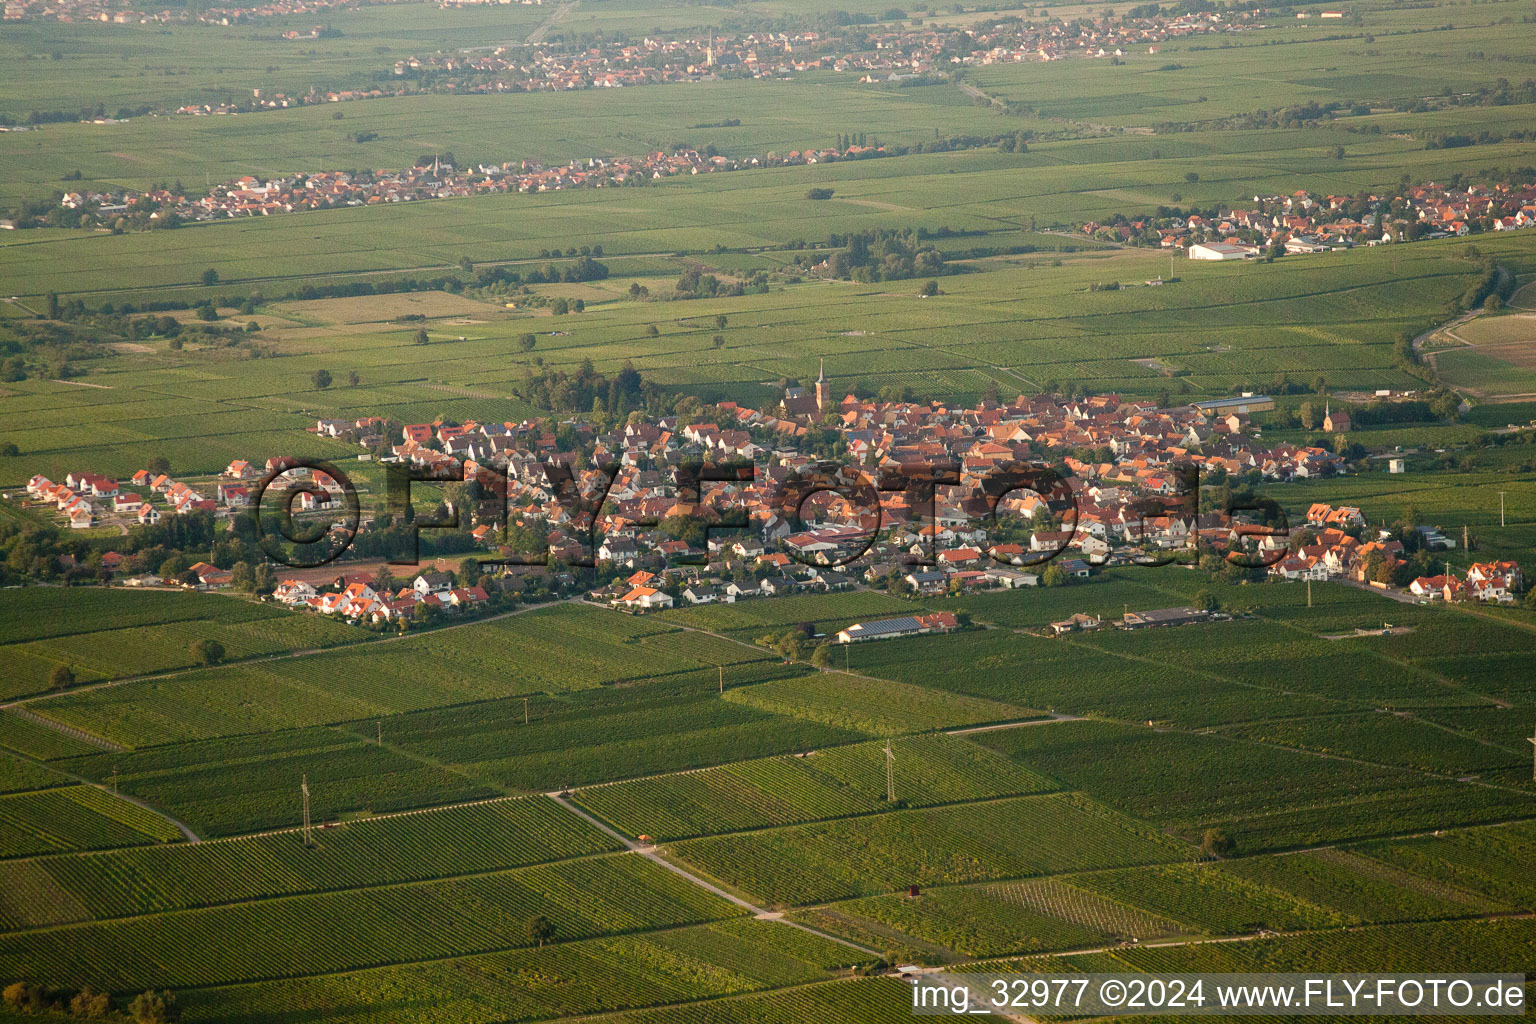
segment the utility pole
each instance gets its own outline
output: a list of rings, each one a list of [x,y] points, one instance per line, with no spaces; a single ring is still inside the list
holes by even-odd
[[[887,771],[887,799],[889,803],[895,803],[894,770],[894,756],[889,738],[885,745],[885,755]]]
[[[1533,743],[1533,779],[1536,779],[1536,733],[1533,733],[1533,737],[1527,741]]]
[[[1469,528],[1467,524],[1464,524],[1463,529],[1463,550],[1470,551],[1469,536]]]
[[[303,804],[303,835],[305,847],[313,846],[310,810],[310,793],[307,784],[307,774],[302,776],[301,789]]]
[[[723,665],[717,665],[718,680],[719,694],[723,696]]]
[[[1307,586],[1307,606],[1309,609],[1313,607],[1312,596],[1311,579],[1309,575],[1306,580]]]
[[[529,697],[523,697],[524,711],[524,717],[525,725],[529,725]]]
[[[1505,491],[1499,491],[1500,501],[1500,523],[1502,529],[1506,525],[1505,518]]]
[[[849,660],[850,656],[850,650],[851,644],[844,644],[845,656],[845,673],[850,672],[850,664]]]
[[[114,795],[118,795],[118,768],[114,764],[112,778],[112,790]]]
[[[382,749],[382,726],[381,721],[376,721],[376,735],[377,745]]]

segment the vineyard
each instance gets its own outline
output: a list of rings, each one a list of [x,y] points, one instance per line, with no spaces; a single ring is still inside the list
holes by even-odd
[[[725,698],[772,713],[790,715],[838,728],[878,735],[896,735],[956,726],[1022,719],[1038,714],[1027,708],[982,698],[947,695],[920,687],[834,672],[825,672],[729,691]]]
[[[319,616],[303,614],[226,597],[180,593],[127,593],[89,588],[69,588],[52,594],[39,621],[24,621],[15,609],[5,607],[14,597],[0,601],[0,635],[11,641],[0,647],[0,654],[10,670],[0,688],[0,698],[47,691],[50,673],[59,665],[67,665],[81,682],[170,671],[198,664],[190,649],[197,639],[222,643],[230,660],[353,643],[370,638],[367,631]]]
[[[71,786],[0,797],[0,857],[15,857],[63,850],[98,849],[170,841],[180,838],[180,833],[162,818],[150,812],[91,787]]]
[[[1146,820],[1196,839],[1207,826],[1223,825],[1245,853],[1507,818],[1512,802],[1536,809],[1536,798],[1395,770],[1200,734],[1169,732],[1101,722],[1068,722],[1041,729],[1019,729],[979,734],[978,741],[1058,780]]]
[[[297,831],[224,841],[122,850],[82,857],[47,857],[24,862],[0,862],[0,891],[40,885],[59,895],[56,904],[23,904],[0,897],[0,929],[102,920],[243,901],[424,880],[538,864],[617,850],[618,844],[591,825],[562,810],[544,797],[489,802],[370,821],[365,819],[319,831],[316,848],[306,850]]]
[[[747,919],[642,934],[556,943],[547,947],[269,983],[246,984],[191,993],[182,1003],[185,1022],[220,1022],[256,1015],[279,1019],[306,1014],[320,1007],[364,1024],[433,1024],[447,1020],[465,1024],[489,1024],[610,1011],[735,995],[824,980],[857,952],[790,927]],[[421,994],[379,1003],[380,992]]]
[[[734,763],[717,768],[582,789],[575,797],[584,806],[630,835],[649,834],[663,840],[848,816],[888,809],[885,744],[864,743],[760,760]],[[1041,792],[1053,787],[1045,779],[990,751],[948,736],[908,737],[892,744],[891,778],[903,806],[912,807]]]
[[[684,841],[668,847],[684,861],[772,904],[798,905],[903,890],[910,886],[1026,877],[1068,870],[1181,860],[1191,849],[1075,796],[1039,796],[923,810],[895,811],[873,816]]]
[[[381,812],[497,796],[498,790],[435,766],[425,765],[354,736],[329,729],[313,729],[209,741],[123,753],[98,754],[63,762],[70,769],[100,780],[110,780],[116,770],[121,791],[169,811],[203,835],[225,835],[296,825],[301,818],[297,780],[307,774],[316,821],[362,811]]]
[[[394,961],[457,956],[536,944],[527,931],[527,921],[540,914],[553,921],[562,939],[578,939],[734,917],[742,911],[639,856],[620,854],[453,879],[319,893],[0,936],[0,976],[89,983],[108,989],[215,984],[345,971]],[[290,941],[271,943],[272,935],[285,935]]]
[[[915,940],[947,950],[960,957],[989,957],[1110,944],[1121,941],[1169,938],[1179,933],[1179,927],[1170,920],[1123,905],[1079,887],[1074,882],[1052,878],[1025,881],[928,889],[915,898],[900,893],[820,907],[834,915],[817,918],[825,924],[851,925],[854,935],[889,929],[900,935],[896,942]]]

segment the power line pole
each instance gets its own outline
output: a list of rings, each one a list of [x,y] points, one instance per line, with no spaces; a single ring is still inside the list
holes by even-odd
[[[885,755],[887,771],[887,799],[889,803],[895,803],[894,770],[894,755],[888,738],[885,745]]]
[[[376,735],[377,745],[382,748],[382,726],[381,721],[376,721]]]
[[[118,768],[115,764],[113,767],[112,782],[112,790],[114,795],[118,795]]]
[[[307,784],[307,774],[302,777],[301,788],[303,803],[303,835],[305,847],[313,846],[310,810],[310,793]]]
[[[1533,733],[1533,737],[1527,741],[1533,743],[1533,779],[1536,779],[1536,733]]]
[[[719,686],[719,694],[723,696],[723,665],[717,665],[718,680]]]
[[[523,697],[524,711],[524,718],[525,726],[529,724],[529,697]]]
[[[1506,525],[1505,518],[1505,491],[1499,491],[1500,501],[1500,523],[1502,529]]]
[[[1310,575],[1306,580],[1307,586],[1307,606],[1309,609],[1313,607],[1311,581]]]

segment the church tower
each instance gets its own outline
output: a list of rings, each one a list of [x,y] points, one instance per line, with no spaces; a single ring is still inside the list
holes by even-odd
[[[820,362],[820,368],[815,387],[815,394],[816,406],[819,414],[824,414],[831,410],[832,404],[830,385],[825,376],[824,358]]]

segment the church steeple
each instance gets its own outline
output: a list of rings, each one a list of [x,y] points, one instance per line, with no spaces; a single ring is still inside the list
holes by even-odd
[[[832,405],[830,385],[825,376],[824,359],[821,358],[818,377],[815,386],[815,396],[818,413],[826,413]]]

